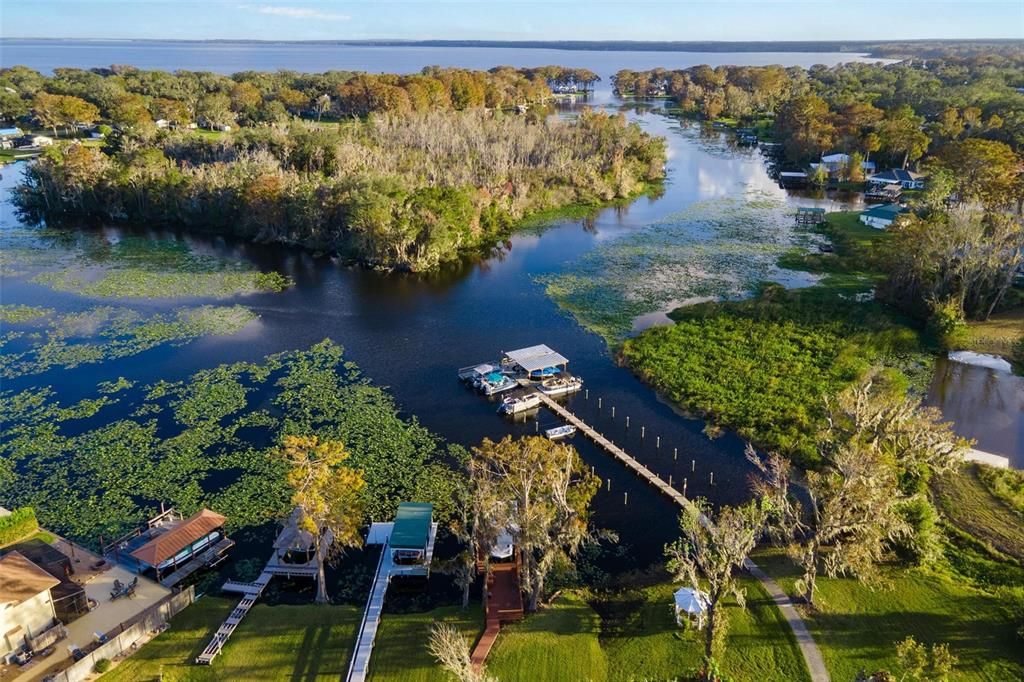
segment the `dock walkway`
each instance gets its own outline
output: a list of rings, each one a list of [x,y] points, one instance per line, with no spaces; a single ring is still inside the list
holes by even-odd
[[[779,586],[751,560],[747,558],[744,567],[761,582],[793,632],[813,682],[829,682],[830,678],[821,653],[802,618],[789,598]],[[683,508],[690,509],[696,508],[692,502],[649,469],[564,407],[539,391],[535,391],[545,406],[568,423],[573,425],[586,436]],[[705,525],[711,522],[702,515],[700,521]]]
[[[385,543],[382,549],[373,586],[367,602],[347,677],[347,682],[362,682],[366,680],[371,656],[387,589],[391,580],[393,567],[389,545]]]
[[[253,583],[240,583],[233,581],[226,582],[223,588],[229,591],[241,592],[243,596],[236,608],[232,611],[214,635],[204,650],[196,659],[196,663],[210,665],[214,659],[220,652],[241,621],[255,603],[273,576],[272,572],[265,569]]]

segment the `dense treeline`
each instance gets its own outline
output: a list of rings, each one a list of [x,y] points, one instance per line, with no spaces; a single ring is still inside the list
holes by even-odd
[[[711,120],[724,116],[739,120],[774,119],[774,132],[791,160],[811,160],[831,151],[856,152],[864,159],[880,154],[886,161],[902,167],[951,143],[974,137],[1004,144],[1018,155],[1024,147],[1024,95],[1017,89],[1024,87],[1024,55],[1019,52],[1002,55],[993,54],[925,60],[912,60],[891,65],[852,63],[831,67],[792,68],[700,65],[684,70],[619,71],[613,78],[613,85],[622,96],[670,96],[683,110]]]
[[[201,139],[191,132],[165,132],[143,144],[131,136],[113,137],[103,150],[80,144],[51,148],[29,168],[17,199],[22,208],[35,217],[56,218],[71,216],[177,226],[334,251],[375,266],[423,270],[493,241],[526,214],[576,203],[590,203],[631,196],[663,176],[665,151],[663,140],[649,136],[624,118],[586,110],[573,120],[497,115],[477,109],[464,112],[435,111],[402,115],[384,113],[334,127],[295,123],[288,129],[252,128],[218,140]]]
[[[0,118],[10,121],[26,120],[50,128],[102,121],[142,132],[153,129],[157,120],[175,127],[195,123],[215,128],[230,125],[277,124],[299,115],[310,118],[362,116],[372,112],[400,113],[442,109],[460,110],[483,106],[502,109],[546,101],[552,96],[552,89],[586,90],[600,78],[589,70],[550,66],[522,70],[500,65],[488,71],[430,67],[411,75],[373,74],[339,71],[316,73],[243,71],[228,77],[210,72],[141,70],[134,67],[117,65],[104,69],[57,68],[50,78],[20,65],[0,71]]]

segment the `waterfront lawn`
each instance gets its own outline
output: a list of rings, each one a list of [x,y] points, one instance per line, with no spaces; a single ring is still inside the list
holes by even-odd
[[[692,629],[683,630],[676,624],[672,606],[674,592],[680,585],[665,582],[597,605],[606,619],[601,642],[609,657],[609,680],[669,680],[697,670],[701,664],[703,651],[703,633]],[[724,673],[736,680],[795,681],[810,679],[791,630],[758,581],[748,576],[739,576],[739,583],[746,591],[746,609],[741,609],[731,599],[728,603],[729,620],[727,646],[721,665]]]
[[[429,653],[428,648],[431,626],[436,622],[446,622],[456,625],[474,645],[482,632],[484,621],[482,605],[476,602],[464,611],[459,606],[445,606],[427,612],[396,614],[385,612],[381,620],[371,660],[369,679],[373,682],[447,682],[451,679]]]
[[[1012,360],[1017,344],[1024,340],[1024,305],[1015,309],[995,314],[985,321],[972,321],[968,323],[966,333],[953,340],[955,349],[965,349],[977,352],[1000,355]],[[1018,373],[1024,374],[1024,357],[1016,358]]]
[[[198,666],[194,662],[222,621],[236,605],[236,600],[203,597],[174,618],[169,629],[141,648],[136,654],[122,662],[101,679],[113,682],[181,681],[234,680],[337,680],[345,677],[362,610],[353,606],[270,606],[258,604],[249,613],[211,666]]]
[[[1021,679],[1024,669],[1020,657],[1020,644],[1015,635],[1017,623],[1006,601],[969,586],[961,579],[919,569],[895,569],[886,571],[887,584],[873,590],[850,578],[818,578],[817,610],[804,614],[816,642],[820,648],[832,678],[836,680],[852,680],[862,670],[896,667],[895,645],[909,635],[926,644],[947,642],[959,662],[955,670],[956,680],[998,680]],[[753,558],[792,595],[799,572],[781,550],[763,550]]]
[[[523,621],[503,628],[488,658],[488,669],[503,682],[531,682],[535,680],[575,682],[579,680],[599,681],[609,679],[607,658],[600,646],[601,619],[581,595],[569,593],[561,596],[545,609],[530,615]]]
[[[834,251],[830,253],[809,252],[803,249],[793,249],[779,258],[778,265],[787,269],[810,272],[825,275],[815,288],[819,293],[834,296],[838,294],[850,295],[867,291],[885,277],[879,263],[882,252],[892,235],[886,231],[868,227],[859,221],[859,212],[853,211],[827,213],[825,224],[815,229],[829,238]]]
[[[1024,563],[1024,520],[986,487],[980,477],[980,464],[967,464],[959,471],[936,478],[932,485],[937,506],[949,522],[975,539],[988,545],[999,552],[1015,557]]]

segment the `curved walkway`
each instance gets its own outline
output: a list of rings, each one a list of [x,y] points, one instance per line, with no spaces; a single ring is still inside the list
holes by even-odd
[[[778,584],[758,566],[752,560],[747,559],[744,564],[744,568],[760,581],[787,622],[795,637],[808,669],[811,679],[815,682],[829,682],[830,678],[821,653],[804,621],[789,598]]]
[[[789,625],[795,637],[813,682],[829,682],[830,678],[824,663],[821,653],[804,621],[789,598],[777,583],[751,560],[747,559],[743,566],[761,582]],[[539,391],[534,392],[549,409],[567,422],[575,426],[589,438],[674,501],[678,505],[685,508],[692,508],[691,501],[650,470],[567,409]],[[710,522],[702,514],[701,523],[705,525]]]

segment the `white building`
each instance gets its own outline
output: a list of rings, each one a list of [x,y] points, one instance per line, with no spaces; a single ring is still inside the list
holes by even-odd
[[[56,616],[50,590],[60,584],[59,580],[16,551],[12,551],[0,558],[0,659],[5,659],[11,654],[23,648],[27,637],[35,637],[55,624]]]
[[[887,229],[895,221],[898,216],[907,210],[897,204],[886,204],[873,207],[860,213],[859,218],[860,222],[870,227],[877,229]]]

